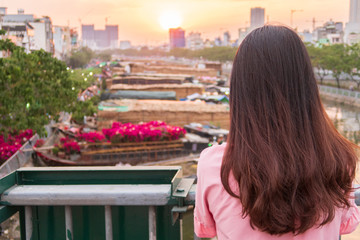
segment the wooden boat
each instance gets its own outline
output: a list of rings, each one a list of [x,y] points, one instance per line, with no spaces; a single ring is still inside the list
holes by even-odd
[[[188,154],[187,150],[185,150],[183,142],[180,140],[175,140],[173,141],[141,142],[137,143],[119,143],[115,144],[106,142],[102,143],[93,143],[81,144],[81,153],[73,160],[56,156],[51,153],[51,149],[34,149],[36,155],[45,165],[52,166],[109,166],[119,164],[119,163],[126,164],[136,165],[140,163],[163,160],[184,156]]]

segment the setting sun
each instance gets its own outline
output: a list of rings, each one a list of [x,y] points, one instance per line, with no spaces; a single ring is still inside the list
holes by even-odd
[[[159,18],[159,22],[163,29],[167,30],[170,28],[175,28],[180,27],[182,20],[180,14],[177,12],[164,12]]]

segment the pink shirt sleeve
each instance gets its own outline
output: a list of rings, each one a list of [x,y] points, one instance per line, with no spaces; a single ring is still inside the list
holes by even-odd
[[[212,214],[209,209],[207,198],[207,192],[208,188],[205,184],[204,178],[206,178],[206,168],[204,168],[202,160],[206,154],[207,149],[201,153],[200,157],[197,170],[197,181],[195,205],[194,214],[194,230],[197,236],[203,238],[210,238],[216,236],[216,229],[214,220]]]
[[[344,234],[348,234],[354,231],[359,224],[360,222],[360,211],[358,207],[356,206],[355,201],[353,198],[350,201],[351,205],[350,208],[345,208],[343,211],[343,213],[341,219],[340,231],[340,235]],[[352,197],[354,196],[353,194]]]

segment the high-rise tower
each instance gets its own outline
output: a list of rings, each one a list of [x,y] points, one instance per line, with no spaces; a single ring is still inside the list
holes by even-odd
[[[265,21],[265,9],[263,8],[257,7],[255,8],[251,8],[250,25],[250,30],[252,30],[256,28],[261,27],[264,25]]]
[[[185,31],[179,27],[180,28],[170,28],[169,30],[170,46],[171,50],[173,48],[178,48],[185,47]]]
[[[360,0],[350,0],[350,10],[349,23],[360,23]]]
[[[360,38],[360,0],[350,0],[349,22],[346,25],[344,38],[344,42],[346,43],[350,43],[357,42]]]

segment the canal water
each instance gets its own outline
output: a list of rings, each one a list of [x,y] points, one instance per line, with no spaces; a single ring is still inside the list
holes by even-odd
[[[360,109],[347,105],[340,103],[335,102],[322,99],[325,109],[328,115],[333,122],[338,131],[344,136],[351,141],[357,144],[360,144]]]

